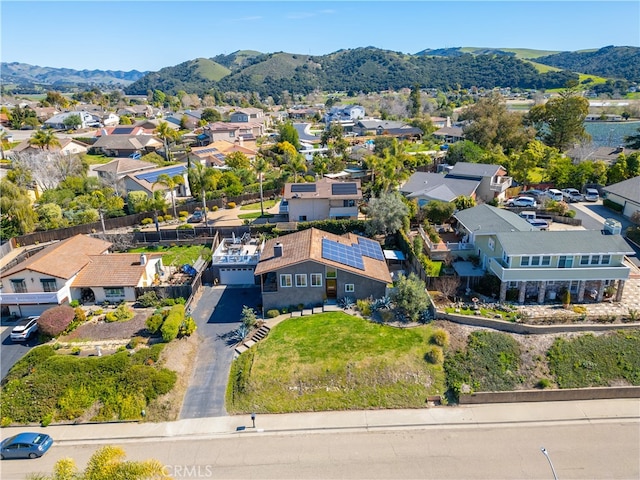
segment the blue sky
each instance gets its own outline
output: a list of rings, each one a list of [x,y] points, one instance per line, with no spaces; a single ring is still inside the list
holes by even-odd
[[[200,57],[211,57],[244,49],[256,50],[267,53],[280,51],[303,54],[322,55],[341,49],[371,46],[407,53],[415,53],[427,48],[464,47],[503,47],[566,51],[617,45],[640,46],[640,4],[637,0],[619,1],[407,1],[348,1],[334,2],[305,0],[291,1],[212,1],[110,0],[55,1],[1,0],[1,61],[78,69],[155,70]]]

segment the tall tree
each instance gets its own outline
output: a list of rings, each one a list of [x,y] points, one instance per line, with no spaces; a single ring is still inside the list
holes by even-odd
[[[162,185],[169,189],[170,191],[173,210],[174,218],[177,218],[177,213],[175,201],[175,191],[177,187],[184,184],[184,177],[181,175],[175,175],[172,177],[167,174],[162,174],[157,177],[157,180],[152,185]]]
[[[640,128],[637,129],[638,133],[636,134],[629,135],[624,138],[625,142],[625,146],[630,149],[639,149],[640,151]]]
[[[532,107],[526,118],[538,129],[538,135],[547,145],[558,148],[560,151],[564,151],[576,143],[590,139],[590,135],[585,131],[584,121],[588,113],[589,101],[572,90],[567,90],[556,97],[552,98],[545,103]]]
[[[192,192],[199,192],[203,206],[203,212],[206,214],[207,209],[206,204],[206,192],[216,190],[221,176],[220,171],[210,167],[206,167],[200,163],[197,163],[188,170],[188,177],[190,189]]]
[[[297,131],[291,122],[283,123],[279,128],[280,142],[288,142],[295,147],[296,151],[301,149],[298,132]]]
[[[233,169],[246,169],[250,168],[250,161],[248,157],[243,153],[239,151],[231,153],[225,157],[225,164],[229,167]]]
[[[305,158],[301,154],[297,154],[289,159],[288,163],[284,164],[283,167],[286,171],[293,173],[294,177],[294,182],[297,182],[298,178],[298,173],[307,171],[307,166]]]
[[[2,194],[0,197],[0,238],[4,240],[20,235],[32,232],[35,228],[37,219],[37,215],[32,206],[31,198],[25,190],[17,186],[6,178],[0,179],[0,190]]]
[[[368,215],[370,219],[370,225],[371,233],[378,234],[391,234],[397,232],[402,227],[404,220],[409,214],[409,210],[406,204],[402,200],[397,192],[392,192],[388,193],[381,193],[379,197],[373,197],[369,202],[367,209]]]
[[[56,146],[60,147],[60,141],[55,135],[52,129],[46,129],[44,130],[39,130],[34,133],[29,140],[29,144],[39,147],[43,150],[47,149],[48,151],[52,147]]]
[[[418,84],[414,84],[411,90],[409,97],[410,102],[409,105],[409,110],[412,117],[417,117],[421,114],[421,109],[420,86]]]
[[[165,160],[170,160],[169,143],[177,138],[177,134],[171,127],[167,121],[163,121],[158,124],[155,130],[156,135],[163,141],[164,145],[164,156]]]
[[[264,206],[263,185],[263,181],[264,173],[269,169],[270,165],[266,158],[262,155],[258,155],[255,159],[253,163],[253,168],[259,179],[260,191],[261,216],[264,216]]]

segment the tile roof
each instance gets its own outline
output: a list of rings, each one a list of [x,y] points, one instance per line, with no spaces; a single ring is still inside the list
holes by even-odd
[[[77,235],[70,238],[49,246],[3,273],[2,278],[16,273],[27,270],[66,279],[73,277],[90,261],[88,256],[95,255],[100,255],[108,251],[112,243],[85,235]]]
[[[615,184],[613,184],[603,188],[604,191],[612,193],[633,202],[640,204],[640,175]]]
[[[308,229],[285,235],[267,241],[254,274],[259,275],[309,261],[333,267],[382,282],[391,283],[391,278],[388,268],[384,260],[379,260],[363,255],[364,270],[359,269],[339,262],[326,259],[322,257],[322,242],[324,238],[349,246],[358,242],[358,238],[365,238],[354,234],[348,234],[341,236],[313,228]],[[274,246],[277,242],[283,246],[283,255],[279,257],[274,256]]]
[[[561,231],[504,232],[497,234],[497,238],[508,255],[529,255],[544,254],[548,255],[559,254],[577,255],[598,254],[625,254],[630,255],[635,253],[621,235],[606,235],[596,230],[567,230]]]
[[[138,285],[145,271],[145,266],[140,263],[141,254],[135,253],[116,253],[114,254],[89,256],[89,262],[77,276],[72,285],[74,287],[134,287]],[[156,253],[152,254],[146,254],[148,261],[152,259],[161,257],[163,253]]]

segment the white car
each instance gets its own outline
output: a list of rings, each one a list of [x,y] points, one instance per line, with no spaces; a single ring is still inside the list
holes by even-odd
[[[597,202],[599,199],[599,193],[597,189],[589,188],[588,187],[585,191],[584,198],[586,201],[593,202]]]
[[[583,200],[584,198],[583,196],[577,189],[573,188],[567,188],[562,190],[562,194],[566,202],[578,202]]]
[[[521,197],[513,198],[508,200],[506,205],[513,207],[524,207],[533,208],[537,207],[537,201],[532,197],[523,196]]]
[[[27,341],[31,336],[37,332],[38,328],[37,322],[40,317],[38,316],[30,316],[25,319],[21,320],[13,329],[10,335],[11,341]]]

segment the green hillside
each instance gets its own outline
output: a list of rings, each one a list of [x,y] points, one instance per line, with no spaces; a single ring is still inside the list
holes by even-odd
[[[247,76],[256,81],[261,81],[265,78],[278,79],[290,78],[294,75],[297,68],[309,63],[309,55],[299,55],[280,52],[278,53],[268,54],[264,60],[259,63],[247,67],[242,70],[242,74]]]
[[[201,77],[207,80],[214,81],[218,81],[231,73],[229,69],[209,59],[203,58],[199,58],[193,61],[196,65],[194,72]]]

